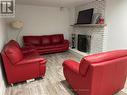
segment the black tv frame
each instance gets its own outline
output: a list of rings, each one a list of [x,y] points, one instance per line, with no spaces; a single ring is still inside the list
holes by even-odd
[[[79,12],[77,21],[76,25],[79,24],[91,24],[92,23],[92,19],[94,10],[94,8],[92,8],[90,9],[84,10]]]

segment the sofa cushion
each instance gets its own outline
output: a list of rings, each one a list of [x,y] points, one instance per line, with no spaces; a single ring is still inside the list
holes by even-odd
[[[42,36],[41,39],[41,43],[43,46],[48,45],[52,44],[51,43],[51,37],[49,36]]]
[[[16,46],[12,43],[11,43],[7,45],[5,49],[5,52],[7,56],[11,62],[13,64],[14,64],[23,59],[23,55],[21,49]]]
[[[58,44],[64,41],[63,35],[62,34],[58,34],[56,35],[52,35],[51,38],[52,44]]]
[[[24,36],[23,39],[25,43],[27,43],[35,45],[40,45],[41,43],[41,37],[39,36]]]
[[[58,45],[54,45],[42,46],[36,46],[36,49],[40,50],[47,49],[58,48],[62,47],[66,47],[68,45],[62,44],[56,44]]]

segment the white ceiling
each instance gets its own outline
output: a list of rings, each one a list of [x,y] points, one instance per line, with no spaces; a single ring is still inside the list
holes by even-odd
[[[21,4],[28,5],[32,5],[45,6],[50,6],[63,7],[72,7],[80,5],[88,2],[94,1],[96,0],[16,0],[16,4]]]

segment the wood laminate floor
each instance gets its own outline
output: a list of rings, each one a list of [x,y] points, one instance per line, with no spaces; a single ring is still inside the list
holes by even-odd
[[[79,58],[69,52],[64,52],[62,53],[58,53],[54,54],[44,55],[42,56],[44,57],[48,60],[47,65],[46,75],[44,79],[41,79],[41,78],[29,83],[23,82],[25,83],[20,83],[16,84],[12,87],[8,87],[6,91],[5,95],[75,95],[65,80],[64,75],[63,77],[63,72],[62,65],[63,61],[67,59],[72,59],[78,61],[80,61],[81,58]],[[115,94],[116,95],[127,95],[127,94],[123,93],[125,92],[120,91],[119,93]]]

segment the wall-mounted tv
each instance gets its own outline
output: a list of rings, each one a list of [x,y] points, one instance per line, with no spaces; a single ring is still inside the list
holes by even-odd
[[[75,24],[91,24],[92,22],[93,13],[94,9],[92,7],[91,9],[80,11],[78,15],[77,23]]]

